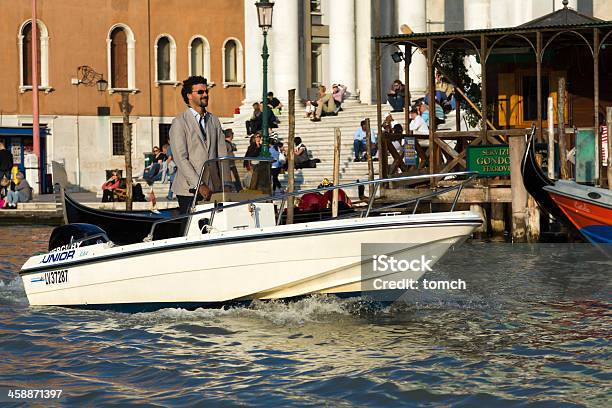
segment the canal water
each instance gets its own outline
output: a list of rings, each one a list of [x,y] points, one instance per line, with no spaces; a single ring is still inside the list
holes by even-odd
[[[61,404],[68,406],[136,405],[177,406],[263,405],[268,406],[551,406],[612,406],[612,301],[610,280],[612,263],[587,244],[547,246],[469,243],[448,254],[430,278],[441,280],[465,280],[465,290],[411,290],[402,301],[386,307],[361,300],[340,300],[333,297],[315,297],[292,303],[264,302],[245,307],[216,310],[193,310],[167,309],[150,313],[130,314],[29,306],[18,271],[30,254],[46,249],[50,226],[0,227],[0,389],[62,389]]]

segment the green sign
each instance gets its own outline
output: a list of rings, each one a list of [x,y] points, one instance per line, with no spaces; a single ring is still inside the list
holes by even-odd
[[[485,176],[506,176],[510,175],[510,158],[508,145],[501,144],[497,145],[486,145],[468,146],[467,151],[467,170],[472,171],[476,171]]]

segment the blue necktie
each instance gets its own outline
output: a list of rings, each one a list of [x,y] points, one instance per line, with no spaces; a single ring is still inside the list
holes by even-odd
[[[206,136],[205,123],[206,125],[205,115],[202,115],[199,121],[199,126],[202,134],[202,138],[203,142],[206,142],[207,134]]]

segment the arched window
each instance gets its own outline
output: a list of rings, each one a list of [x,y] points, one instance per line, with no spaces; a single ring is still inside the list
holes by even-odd
[[[110,83],[109,90],[111,93],[115,89],[128,89],[135,90],[135,39],[132,30],[127,26],[123,24],[116,24],[110,28],[107,39],[107,60]]]
[[[165,81],[170,80],[170,42],[167,37],[163,37],[158,40],[157,45],[157,77],[158,81]]]
[[[32,86],[33,81],[32,72],[32,25],[30,21],[24,28],[22,32],[23,36],[23,43],[22,47],[23,57],[23,65],[22,69],[23,81],[23,85]],[[42,83],[41,82],[40,51],[40,38],[38,38],[37,46],[38,46],[37,70],[38,74],[38,84]]]
[[[225,60],[225,82],[237,82],[237,49],[235,41],[231,40],[226,43],[224,56]]]
[[[237,39],[231,38],[226,40],[223,46],[223,72],[224,76],[223,78],[224,86],[243,85],[244,80],[243,67],[243,50],[240,43]]]
[[[27,20],[21,26],[18,37],[20,64],[20,89],[23,93],[26,89],[31,89],[33,80],[32,75],[32,27],[31,20]],[[48,31],[45,25],[39,20],[37,26],[37,31],[38,35],[37,42],[38,55],[36,61],[37,61],[38,83],[39,88],[43,89],[47,92],[51,90],[48,79]]]
[[[154,52],[155,56],[156,71],[156,83],[170,82],[174,83],[176,80],[176,47],[174,39],[169,34],[162,34],[156,39]]]
[[[116,27],[111,33],[111,88],[128,88],[128,69],[127,46],[127,38],[125,30],[120,27]]]
[[[204,77],[210,81],[210,50],[208,42],[204,37],[194,37],[190,43],[189,49],[190,65],[190,75],[199,75]]]

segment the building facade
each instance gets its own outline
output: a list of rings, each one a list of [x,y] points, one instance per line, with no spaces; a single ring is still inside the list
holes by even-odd
[[[273,26],[269,32],[270,64],[268,86],[281,99],[287,99],[287,89],[296,88],[296,97],[302,100],[311,98],[317,86],[341,83],[347,86],[351,97],[363,103],[373,103],[376,97],[375,80],[375,49],[371,37],[405,32],[408,27],[413,32],[453,31],[517,26],[564,7],[563,0],[304,0],[286,1],[276,0],[274,8]],[[246,42],[245,47],[246,83],[246,99],[244,107],[261,97],[261,57],[262,35],[256,24],[257,16],[252,0],[244,0]],[[584,14],[606,20],[612,19],[612,2],[604,0],[568,0],[568,6]],[[383,96],[394,79],[403,79],[403,61],[396,65],[389,56],[398,49],[392,46],[381,50]],[[412,95],[424,95],[426,88],[426,59],[418,52],[414,52],[410,69],[410,86]],[[474,76],[479,75],[478,63],[473,63]]]
[[[191,74],[203,75],[214,85],[211,96],[210,110],[221,116],[231,116],[244,98],[244,29],[243,0],[211,0],[204,2],[189,2],[174,0],[37,0],[37,12],[39,39],[39,99],[40,123],[49,130],[45,146],[46,162],[57,161],[65,167],[70,187],[97,190],[104,179],[104,169],[124,168],[121,101],[121,91],[129,91],[130,117],[133,139],[133,159],[135,171],[140,171],[144,161],[144,153],[165,142],[172,118],[185,107],[180,94],[180,82]],[[31,1],[0,0],[3,23],[0,27],[0,53],[3,64],[0,77],[0,126],[26,126],[32,124],[31,31]],[[31,140],[24,143],[12,139],[15,160],[20,161],[19,148],[31,150]],[[97,77],[108,81],[108,88],[102,92],[95,87]],[[94,76],[86,79],[84,71]]]

